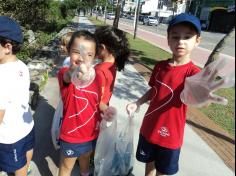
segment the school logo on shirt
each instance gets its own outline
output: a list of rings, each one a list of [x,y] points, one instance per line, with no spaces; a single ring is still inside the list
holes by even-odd
[[[158,132],[162,137],[169,137],[170,135],[169,131],[167,127],[161,127],[160,131],[159,129]]]

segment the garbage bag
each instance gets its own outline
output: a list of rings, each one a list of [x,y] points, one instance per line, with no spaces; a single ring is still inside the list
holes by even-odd
[[[60,148],[59,143],[60,130],[63,116],[63,103],[61,99],[60,98],[58,105],[54,114],[53,121],[52,120],[51,135],[53,144],[56,150]]]
[[[112,122],[107,122],[103,119],[100,126],[100,133],[97,142],[94,161],[95,166],[94,173],[95,176],[125,176],[129,175],[132,171],[134,162],[133,143],[133,119],[131,118],[122,124],[118,124],[115,117]]]
[[[77,67],[77,68],[72,74],[71,81],[75,86],[80,88],[84,88],[90,85],[94,80],[96,75],[95,73],[95,69],[92,67],[88,68],[88,70],[86,70],[86,73],[82,73],[81,71],[81,67]]]
[[[231,87],[235,85],[235,60],[231,59],[224,58],[220,58],[210,64],[199,73],[191,77],[186,78],[185,82],[184,89],[181,93],[180,97],[183,103],[184,103],[191,106],[200,107],[204,106],[210,103],[216,103],[220,104],[227,105],[228,101],[228,100],[224,98],[217,95],[213,94],[213,92],[221,88],[227,88]]]

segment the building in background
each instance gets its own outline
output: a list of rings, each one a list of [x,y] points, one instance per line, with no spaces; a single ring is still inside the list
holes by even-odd
[[[187,11],[189,7],[190,1],[191,0],[180,0],[176,2],[178,3],[173,3],[173,1],[171,0],[145,0],[144,4],[142,6],[142,13],[150,14],[151,16],[155,16],[161,19],[168,19],[167,21],[173,17],[173,16]]]
[[[123,7],[123,12],[133,12],[136,7],[136,3],[135,0],[124,0]]]
[[[235,1],[233,0],[192,0],[190,5],[189,12],[190,13],[195,15],[199,17],[201,21],[202,25],[202,28],[211,31],[218,32],[222,32],[226,33],[230,31],[235,25]]]

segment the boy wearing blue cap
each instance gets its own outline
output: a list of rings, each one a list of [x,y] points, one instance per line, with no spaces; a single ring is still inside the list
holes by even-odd
[[[0,170],[16,176],[26,176],[29,164],[33,154],[34,140],[34,124],[28,102],[29,100],[29,90],[30,80],[29,71],[26,65],[22,61],[18,60],[15,54],[20,51],[20,47],[23,42],[23,35],[21,30],[19,24],[10,18],[5,16],[0,16],[0,80],[1,84],[0,89]]]
[[[181,102],[180,95],[184,87],[185,79],[201,71],[200,69],[192,63],[190,56],[194,48],[199,45],[200,41],[201,25],[199,19],[194,16],[185,13],[177,16],[169,23],[168,31],[168,44],[173,54],[171,59],[159,62],[154,69],[149,84],[151,88],[145,95],[136,102],[128,105],[127,108],[128,113],[132,116],[139,108],[143,104],[150,101],[150,105],[143,121],[140,132],[140,136],[136,156],[137,160],[146,163],[146,167],[145,176],[154,176],[156,168],[156,175],[172,175],[177,173],[179,168],[178,164],[180,152],[183,141],[184,129],[186,121],[186,116],[187,106]]]

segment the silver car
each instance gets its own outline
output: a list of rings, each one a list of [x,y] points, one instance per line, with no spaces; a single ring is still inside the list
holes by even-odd
[[[155,17],[149,16],[145,16],[143,19],[143,25],[156,25],[157,27],[158,23],[158,19]]]
[[[115,14],[113,13],[108,13],[107,15],[107,19],[112,20],[116,19],[115,18]]]

